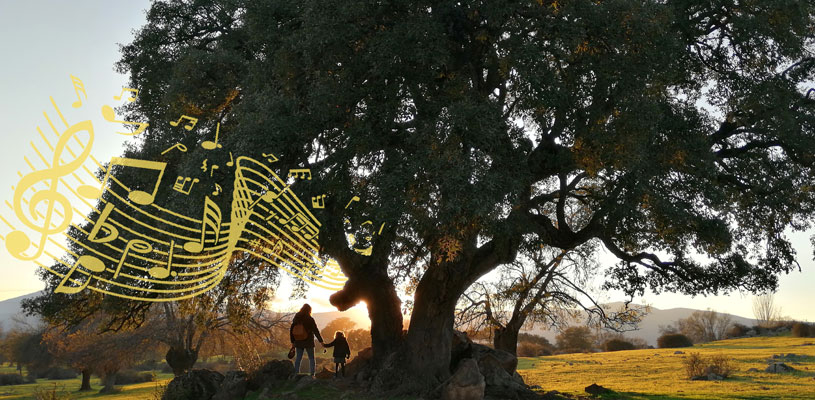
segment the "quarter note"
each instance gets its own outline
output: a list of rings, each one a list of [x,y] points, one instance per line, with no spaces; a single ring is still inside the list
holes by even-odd
[[[212,141],[204,141],[201,146],[206,150],[212,150],[216,148],[220,148],[223,146],[219,144],[218,145],[218,140],[220,123],[217,123],[215,138],[214,142]]]
[[[70,77],[78,99],[76,102],[72,103],[72,108],[80,108],[82,105],[82,99],[80,96],[80,92],[85,95],[85,99],[87,99],[87,95],[84,86],[83,82],[78,78],[70,74]]]
[[[135,131],[131,132],[115,132],[118,134],[126,136],[134,136],[144,132],[149,125],[149,123],[143,122],[133,122],[121,120],[117,120],[113,108],[108,105],[104,105],[101,109],[102,114],[104,119],[109,122],[125,124],[135,124],[139,126]]]
[[[357,196],[353,196],[351,200],[348,203],[345,208],[346,210],[353,202],[358,201],[361,199]]]
[[[132,102],[135,101],[136,97],[138,96],[139,90],[130,88],[123,88],[119,96],[113,96],[114,101],[115,100],[121,100],[125,92],[129,92],[133,93],[132,98],[130,95],[127,99],[128,102]]]
[[[207,196],[205,199],[201,229],[201,237],[199,241],[191,241],[184,244],[183,248],[190,253],[200,253],[204,248],[207,227],[211,227],[215,235],[215,245],[218,244],[222,219],[221,210],[217,204]]]
[[[231,152],[229,152],[230,160],[230,161],[226,163],[226,166],[231,167],[234,165],[234,161],[233,156]]]
[[[148,271],[150,275],[154,278],[160,279],[164,279],[168,277],[171,273],[173,255],[174,251],[175,242],[171,239],[169,253],[169,257],[166,268],[164,267],[153,267]],[[177,272],[172,272],[172,276],[177,276]]]
[[[115,271],[113,276],[113,280],[117,278],[124,263],[126,258],[131,251],[142,254],[146,254],[153,251],[152,245],[144,240],[138,239],[133,239],[128,242],[118,263]]]
[[[185,115],[182,115],[177,121],[173,121],[169,122],[171,126],[178,126],[181,121],[185,119],[191,121],[184,126],[184,127],[187,131],[191,131],[197,123],[198,119],[196,118]]]
[[[67,282],[79,266],[83,266],[87,269],[93,272],[103,272],[105,269],[105,265],[99,258],[88,255],[84,255],[79,257],[70,270],[65,275],[59,285],[55,288],[54,293],[76,294],[86,288],[92,278],[91,276],[88,276],[87,280],[78,287],[66,286]]]

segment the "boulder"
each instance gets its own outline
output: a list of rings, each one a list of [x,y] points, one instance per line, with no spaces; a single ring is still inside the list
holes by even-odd
[[[592,395],[597,396],[605,394],[608,394],[612,392],[611,390],[603,387],[594,383],[591,385],[586,387],[584,390],[588,393]]]
[[[441,396],[442,400],[483,400],[485,392],[485,377],[480,373],[478,363],[473,359],[469,358],[460,361],[455,372],[443,386]]]
[[[223,375],[215,371],[200,369],[196,369],[174,378],[167,386],[161,400],[211,400],[218,391],[224,379]]]
[[[320,379],[330,379],[334,377],[335,376],[335,372],[330,370],[325,367],[323,367],[321,371],[315,374],[315,378]]]
[[[239,399],[244,397],[248,390],[248,377],[246,373],[242,371],[230,371],[225,374],[224,379],[219,389],[212,398],[212,400],[226,400]]]
[[[675,351],[673,354],[679,355],[684,354],[686,354],[682,351]]]
[[[349,362],[346,363],[345,372],[346,377],[355,377],[369,365],[371,360],[373,357],[373,352],[371,347],[365,349],[358,352],[357,356],[352,358]]]
[[[247,378],[247,390],[257,390],[267,383],[270,382],[284,381],[294,374],[294,368],[292,360],[271,360],[262,366],[257,370],[252,372]]]
[[[765,370],[765,372],[778,373],[782,373],[795,371],[795,369],[783,363],[771,363]]]
[[[298,375],[296,378],[297,383],[296,384],[294,390],[297,391],[301,390],[316,383],[316,379],[309,375]]]
[[[708,373],[706,376],[707,380],[712,381],[724,380],[725,378],[717,374],[713,373]]]

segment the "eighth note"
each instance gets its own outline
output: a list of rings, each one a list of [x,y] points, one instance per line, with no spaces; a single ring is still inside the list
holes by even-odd
[[[353,202],[358,201],[361,199],[357,196],[353,196],[351,200],[348,203],[345,208],[346,210]]]
[[[113,280],[117,278],[124,263],[126,258],[131,250],[137,253],[146,254],[152,252],[153,248],[151,244],[143,240],[139,239],[133,239],[128,242],[118,263],[115,271],[113,276]]]
[[[216,196],[221,193],[222,189],[220,185],[216,183],[215,186],[215,191],[212,192],[212,195],[215,196]]]
[[[175,242],[171,239],[169,253],[169,257],[167,267],[153,267],[148,270],[149,274],[153,277],[159,279],[164,279],[168,277],[171,273],[173,255],[174,251]],[[177,276],[177,272],[172,272],[172,276]]]
[[[262,156],[265,157],[270,157],[270,158],[266,160],[270,163],[273,163],[279,160],[278,159],[273,153],[262,153]]]
[[[222,214],[219,206],[207,196],[205,199],[201,229],[201,237],[199,241],[190,241],[184,244],[184,250],[191,253],[200,253],[205,248],[205,239],[207,227],[211,227],[215,235],[214,245],[217,245],[220,235],[220,229],[222,221]]]
[[[77,287],[70,287],[65,285],[71,276],[80,265],[93,272],[102,272],[106,269],[104,263],[97,257],[86,255],[84,255],[79,257],[70,270],[65,275],[59,285],[55,288],[54,293],[58,293],[73,294],[82,291],[89,283],[92,277],[88,273],[88,278],[84,283]]]
[[[214,142],[212,141],[204,141],[201,146],[206,150],[212,150],[216,148],[222,148],[222,145],[218,144],[218,140],[220,123],[217,123],[215,138]]]
[[[104,105],[101,109],[102,114],[104,119],[109,122],[125,124],[135,124],[139,126],[136,131],[127,133],[125,132],[115,132],[118,134],[126,136],[134,136],[139,134],[143,132],[150,124],[145,122],[133,122],[121,120],[117,120],[113,108],[108,105]]]
[[[312,207],[316,209],[321,209],[325,208],[325,206],[324,201],[326,196],[324,193],[323,195],[312,197]]]
[[[187,152],[187,147],[184,145],[180,143],[170,147],[161,153],[162,156],[172,150],[177,148],[179,151],[183,152]]]
[[[80,92],[85,95],[85,99],[87,99],[87,95],[84,86],[83,82],[78,78],[72,75],[70,77],[78,99],[76,102],[72,103],[72,108],[78,108],[82,106],[82,100],[79,94]]]
[[[290,169],[288,173],[288,177],[293,177],[297,179],[305,179],[309,180],[313,179],[311,174],[310,169],[303,168],[301,169]]]
[[[135,101],[136,97],[138,96],[139,90],[135,89],[127,88],[123,88],[119,96],[113,96],[114,101],[115,100],[121,100],[123,95],[127,90],[127,92],[131,92],[133,93],[132,97],[128,97],[126,101],[131,102]]]
[[[178,176],[173,187],[174,190],[188,196],[194,184],[199,182],[199,178],[192,179],[192,181],[190,177],[183,178],[182,176]],[[191,182],[189,186],[190,187],[186,187],[186,183]]]
[[[182,115],[177,121],[173,121],[169,122],[171,126],[178,126],[181,121],[185,119],[189,120],[190,122],[183,127],[188,131],[191,131],[197,123],[198,119],[196,118],[185,115]]]

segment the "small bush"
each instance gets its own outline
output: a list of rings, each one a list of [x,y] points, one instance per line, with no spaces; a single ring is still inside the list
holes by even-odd
[[[0,376],[0,385],[17,385],[25,383],[23,376],[16,373],[2,373]]]
[[[148,382],[152,382],[156,380],[156,376],[151,372],[140,372],[132,370],[124,370],[116,373],[115,380],[116,384],[123,385],[141,383]]]
[[[157,370],[161,368],[161,365],[155,360],[150,359],[152,360],[148,360],[144,361],[133,367],[134,370],[141,371],[148,371]]]
[[[689,347],[693,346],[692,341],[686,336],[682,334],[667,334],[660,336],[657,340],[657,344],[659,348],[674,348]]]
[[[718,354],[716,355],[712,355],[709,359],[708,366],[705,372],[717,374],[725,378],[729,376],[732,371],[732,367],[730,363],[730,358],[729,358],[722,354]]]
[[[547,356],[553,354],[542,345],[537,343],[529,342],[519,342],[517,349],[517,356],[522,357],[530,357]]]
[[[726,333],[726,338],[735,338],[742,337],[746,336],[750,328],[742,324],[734,323],[728,330]]]
[[[628,341],[620,339],[612,339],[605,342],[603,346],[604,350],[608,352],[616,351],[631,350],[635,349],[635,345]]]
[[[815,327],[809,325],[805,323],[800,322],[796,322],[796,323],[792,325],[791,331],[792,337],[810,337],[815,335]]]
[[[713,355],[706,359],[698,353],[691,353],[682,361],[688,379],[698,376],[706,376],[712,373],[720,376],[724,378],[728,377],[732,372],[732,367],[729,358],[722,354]]]
[[[34,395],[34,400],[71,400],[71,394],[63,389],[64,387],[60,390],[57,389],[56,383],[55,382],[51,388],[39,388],[35,390]]]
[[[78,374],[76,370],[60,367],[53,367],[37,374],[37,377],[49,379],[54,380],[59,380],[72,379],[76,378]]]
[[[705,374],[705,362],[702,356],[698,353],[690,353],[682,362],[685,369],[686,375],[688,379],[692,378],[696,376],[700,376]]]

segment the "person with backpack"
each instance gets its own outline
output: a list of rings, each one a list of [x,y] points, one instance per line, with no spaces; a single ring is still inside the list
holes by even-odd
[[[300,365],[304,350],[308,353],[309,360],[310,374],[313,378],[315,374],[315,369],[314,340],[315,336],[322,345],[324,343],[316,324],[311,314],[311,306],[308,304],[304,304],[301,309],[297,312],[293,318],[290,330],[290,338],[292,345],[296,351],[296,355],[294,364],[295,374],[300,373]]]
[[[325,348],[334,347],[333,354],[335,365],[335,377],[339,377],[340,367],[342,370],[342,376],[345,377],[345,369],[346,359],[350,359],[351,352],[350,347],[342,331],[336,331],[334,340],[331,342],[323,345]]]

